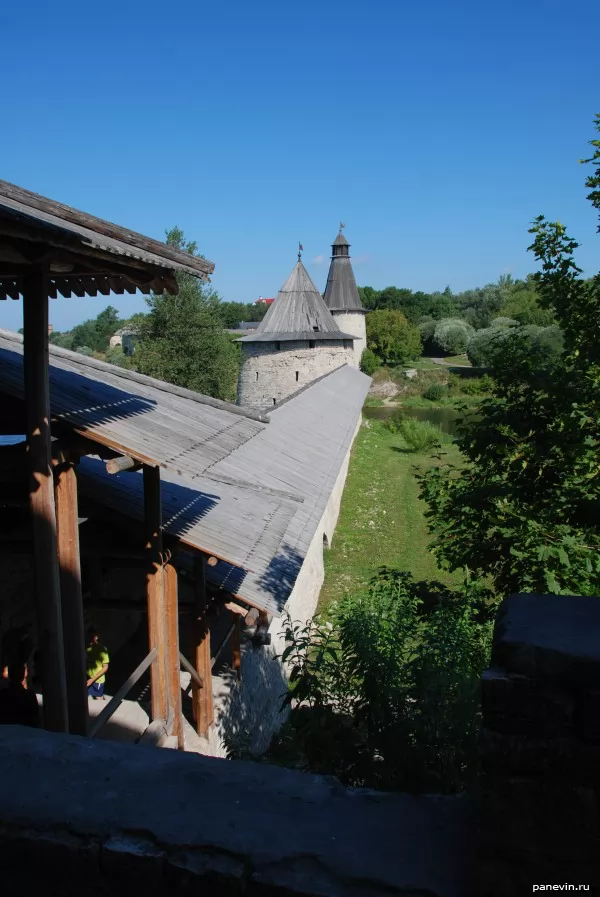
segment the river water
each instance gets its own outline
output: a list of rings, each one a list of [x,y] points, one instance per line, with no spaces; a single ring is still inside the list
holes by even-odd
[[[428,421],[440,428],[442,432],[446,433],[453,436],[457,434],[456,422],[462,416],[453,407],[436,407],[432,408],[412,407],[401,407],[407,417],[413,417],[420,420]],[[365,417],[382,421],[390,417],[399,406],[393,405],[384,405],[386,406],[371,407],[367,406],[363,410]]]

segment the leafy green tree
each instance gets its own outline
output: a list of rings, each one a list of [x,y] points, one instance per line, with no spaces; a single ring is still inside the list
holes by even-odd
[[[117,309],[109,305],[94,319],[88,320],[77,326],[71,331],[70,335],[73,348],[77,349],[82,346],[86,346],[97,352],[105,352],[108,348],[110,339],[121,325]]]
[[[553,313],[564,337],[564,353],[550,357],[542,343],[529,340],[526,331],[511,335],[494,360],[492,393],[480,406],[478,419],[469,419],[459,444],[468,464],[463,470],[440,466],[423,478],[422,494],[429,504],[429,519],[439,560],[451,569],[466,567],[476,576],[489,577],[501,595],[520,590],[593,595],[600,594],[600,534],[598,524],[600,489],[600,274],[585,282],[573,257],[578,244],[569,237],[564,226],[539,216],[531,229],[534,239],[531,248],[542,269],[534,276],[539,305]],[[600,141],[593,141],[595,172],[586,184],[595,188],[600,182]],[[594,206],[600,209],[600,196],[594,188],[589,196]]]
[[[376,310],[366,315],[366,326],[368,347],[385,363],[396,364],[401,364],[415,358],[420,354],[421,342],[418,329],[410,324],[401,312],[392,310]]]
[[[500,314],[514,319],[519,323],[525,325],[550,326],[554,321],[553,312],[549,309],[544,309],[540,307],[537,294],[534,289],[515,289],[504,302],[500,310]]]
[[[269,307],[266,303],[261,303],[257,305],[238,302],[221,302],[219,306],[219,314],[223,322],[223,326],[230,329],[234,329],[240,322],[245,321],[260,322],[265,315]]]
[[[224,400],[234,400],[239,362],[237,348],[229,338],[219,314],[220,301],[218,295],[191,275],[184,273],[177,273],[179,291],[176,297],[165,293],[152,295],[147,301],[150,311],[140,323],[140,340],[135,353],[136,368],[142,373]],[[181,229],[173,228],[167,235],[167,243],[191,254],[196,254],[196,243],[186,240]]]
[[[363,287],[358,287],[358,291],[361,302],[364,308],[368,310],[375,309],[378,293],[372,286],[365,286]]]
[[[370,348],[365,348],[362,353],[360,363],[360,370],[366,375],[371,376],[381,365],[381,360]]]
[[[457,355],[465,352],[470,338],[473,333],[473,328],[466,322],[457,318],[447,318],[438,322],[433,333],[432,342],[434,350],[446,355]]]
[[[293,731],[295,748],[301,752],[294,763],[319,773],[336,775],[344,784],[414,792],[458,792],[470,783],[477,769],[479,675],[487,662],[490,628],[480,611],[481,597],[471,586],[454,593],[439,583],[415,583],[407,572],[382,568],[363,595],[349,597],[333,608],[330,621],[315,620],[304,626],[287,617],[283,658],[291,667],[290,690],[284,703],[294,706],[287,729]]]

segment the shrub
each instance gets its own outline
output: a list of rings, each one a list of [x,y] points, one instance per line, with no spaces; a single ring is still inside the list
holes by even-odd
[[[88,346],[79,346],[75,348],[76,352],[85,356],[90,357],[94,355],[92,348]]]
[[[347,598],[333,609],[329,623],[317,618],[304,627],[287,617],[283,657],[291,666],[290,689],[284,703],[293,707],[290,723],[300,765],[315,772],[336,775],[344,784],[422,793],[431,791],[455,793],[467,786],[477,768],[479,716],[479,676],[487,661],[491,625],[480,614],[483,594],[468,584],[455,593],[438,583],[415,583],[407,572],[382,568],[363,595]]]
[[[440,429],[428,421],[419,420],[415,418],[406,418],[402,423],[399,429],[402,436],[409,450],[416,453],[424,452],[439,447],[442,443],[443,439],[443,435]]]
[[[447,394],[447,390],[442,383],[431,383],[422,393],[423,398],[430,401],[439,401]]]
[[[381,365],[381,360],[371,349],[365,348],[362,353],[360,363],[360,370],[366,375],[371,376]]]
[[[510,327],[518,326],[518,321],[512,318],[504,316],[499,316],[491,321],[490,328],[495,328],[506,329]]]
[[[496,347],[506,336],[508,330],[500,327],[495,328],[491,327],[476,331],[469,340],[467,348],[467,355],[471,364],[475,367],[480,367],[487,366],[490,362],[492,354]]]
[[[434,351],[433,337],[437,324],[436,320],[430,319],[419,324],[418,327],[423,347],[423,354],[427,355]]]
[[[437,323],[433,336],[433,340],[434,348],[444,354],[449,355],[456,355],[464,353],[470,338],[474,331],[470,324],[461,319],[455,318],[447,318]]]
[[[389,431],[394,434],[400,431],[401,426],[406,419],[406,413],[400,408],[394,410],[390,416],[385,419],[384,424]]]

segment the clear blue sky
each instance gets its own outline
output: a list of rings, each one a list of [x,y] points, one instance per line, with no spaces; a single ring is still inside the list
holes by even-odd
[[[330,245],[340,219],[346,223],[358,282],[380,288],[390,284],[431,291],[449,285],[456,291],[495,280],[501,272],[523,275],[534,266],[526,251],[528,222],[539,213],[564,221],[582,245],[579,260],[589,274],[599,268],[594,214],[585,199],[584,170],[577,162],[587,151],[595,112],[600,111],[599,0],[525,0],[484,3],[479,0],[284,2],[274,0],[159,3],[108,0],[101,4],[31,0],[0,11],[2,42],[2,128],[0,177],[157,238],[176,223],[216,265],[213,285],[225,299],[245,301],[275,294],[294,263],[298,239],[304,244],[307,265],[318,286],[324,289]],[[58,300],[50,305],[54,327],[65,329],[103,309],[107,298]],[[0,327],[21,327],[20,302],[0,303]],[[111,299],[124,315],[144,308],[143,297]]]

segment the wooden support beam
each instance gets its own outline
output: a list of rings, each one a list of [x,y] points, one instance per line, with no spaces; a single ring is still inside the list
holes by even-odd
[[[196,614],[193,620],[192,635],[192,658],[193,664],[204,685],[201,689],[192,679],[192,691],[193,709],[197,732],[200,736],[207,737],[214,717],[212,686],[210,631],[208,624],[207,613],[208,597],[207,599],[205,558],[197,553],[194,557],[194,588],[196,603]]]
[[[88,726],[88,699],[86,685],[86,658],[79,544],[77,481],[74,462],[70,460],[64,460],[55,466],[55,490],[58,554],[60,569],[60,584],[69,724],[69,731],[74,734],[86,735]]]
[[[129,456],[123,455],[106,461],[106,469],[108,474],[117,474],[117,473],[129,470],[135,471],[140,469],[142,465],[134,459]]]
[[[51,465],[50,407],[49,398],[48,297],[46,277],[42,268],[35,268],[23,280],[24,334],[24,374],[27,409],[27,438],[29,447],[30,479],[30,504],[32,516],[37,607],[38,639],[40,644],[42,689],[44,704],[44,724],[47,729],[63,732],[68,731],[68,717],[61,606],[53,475]]]
[[[164,594],[166,638],[166,668],[168,692],[169,715],[173,721],[172,734],[177,737],[179,750],[184,750],[184,744],[182,702],[180,674],[178,591],[177,571],[172,564],[166,564],[164,568]]]
[[[235,621],[231,639],[232,649],[232,667],[236,674],[238,680],[241,680],[241,637],[240,633],[241,627],[241,617],[236,614],[234,618]]]
[[[150,670],[151,690],[151,720],[168,718],[168,704],[166,674],[164,595],[164,577],[162,559],[162,520],[160,474],[160,469],[144,465],[143,471],[146,543],[148,558],[146,577],[146,586],[149,632],[149,650],[158,649]]]

